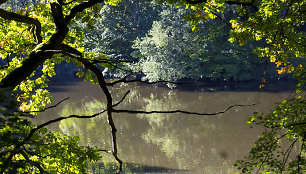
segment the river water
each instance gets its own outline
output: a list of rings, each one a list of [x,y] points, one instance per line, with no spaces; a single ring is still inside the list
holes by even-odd
[[[156,110],[182,110],[203,113],[212,113],[222,111],[234,104],[248,105],[257,103],[253,106],[235,107],[223,114],[212,116],[202,116],[183,114],[152,114],[148,115],[142,114],[135,115],[122,113],[114,115],[114,120],[118,130],[118,155],[125,162],[125,173],[175,173],[198,174],[234,174],[236,170],[233,165],[235,161],[246,156],[261,131],[261,127],[249,128],[246,123],[253,112],[262,112],[267,113],[274,107],[274,103],[288,97],[289,92],[283,91],[278,92],[250,91],[213,91],[201,90],[197,92],[193,90],[171,89],[164,87],[148,86],[133,84],[113,87],[111,91],[115,102],[120,100],[127,90],[131,91],[127,97],[116,109],[129,109],[149,111]],[[104,97],[99,87],[83,82],[78,82],[71,85],[59,85],[52,88],[52,93],[55,103],[67,97],[71,97],[54,109],[50,109],[40,114],[35,121],[38,124],[60,116],[67,116],[71,114],[88,115],[99,112],[105,105]],[[111,139],[109,127],[106,120],[106,115],[101,115],[92,119],[70,119],[48,126],[53,130],[57,130],[66,135],[76,135],[80,137],[80,144],[96,146],[100,149],[111,150]],[[91,166],[91,173],[106,172],[106,167],[102,162]],[[102,153],[104,163],[115,162],[112,156],[106,153]]]

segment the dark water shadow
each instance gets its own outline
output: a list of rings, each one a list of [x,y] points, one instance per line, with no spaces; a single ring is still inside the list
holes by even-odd
[[[131,174],[140,173],[138,174],[145,173],[153,173],[151,174],[158,173],[172,173],[183,172],[187,170],[170,169],[172,168],[153,166],[143,165],[139,164],[129,163],[124,163],[123,168],[122,174]],[[96,163],[94,164],[89,164],[89,169],[93,174],[108,173],[116,173],[116,172],[118,169],[118,165],[115,163],[106,163],[108,164],[100,163]]]
[[[225,91],[232,92],[279,92],[294,91],[296,88],[296,81],[292,79],[272,80],[267,81],[262,88],[258,87],[263,83],[259,80],[239,81],[240,82],[230,81],[220,81],[198,80],[197,81],[186,79],[188,80],[181,80],[177,82],[181,84],[177,84],[175,85],[174,89],[181,91],[198,92],[221,92]],[[65,87],[69,86],[78,85],[82,82],[84,82],[83,79],[80,79],[73,74],[61,73],[63,74],[57,74],[60,76],[56,76],[49,81],[49,85],[48,89],[52,92],[66,92],[70,89]],[[136,82],[133,84],[137,84],[137,86],[144,86],[160,88],[165,88],[169,89],[166,83],[147,84],[147,83]],[[110,81],[111,79],[106,77],[106,81]]]
[[[259,81],[253,81],[231,82],[223,82],[201,81],[184,81],[180,83],[187,83],[185,84],[177,84],[174,89],[181,91],[196,92],[221,92],[225,91],[232,92],[279,92],[294,91],[296,88],[296,81],[294,80],[273,80],[275,81],[270,81],[264,84],[264,87],[261,88],[259,87],[262,83]],[[153,84],[155,85],[150,85],[152,86],[160,88],[167,88],[169,87],[165,84]],[[138,83],[138,85],[143,86],[147,86],[147,84],[142,83]]]

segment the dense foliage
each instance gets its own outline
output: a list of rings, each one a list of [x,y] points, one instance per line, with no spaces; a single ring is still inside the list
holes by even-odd
[[[164,3],[158,3],[154,1],[135,1],[131,2],[127,1],[123,1],[116,6],[105,5],[102,9],[102,17],[98,19],[95,29],[85,34],[85,48],[87,51],[102,52],[108,55],[108,58],[118,62],[124,60],[122,64],[117,63],[114,68],[110,68],[105,70],[109,75],[118,76],[124,76],[132,72],[143,75],[143,80],[155,81],[160,80],[176,81],[185,78],[197,80],[203,78],[211,80],[233,80],[237,81],[255,79],[258,74],[262,74],[262,70],[258,69],[260,61],[252,51],[256,46],[253,44],[249,44],[242,47],[235,43],[228,43],[230,25],[222,20],[227,20],[224,16],[237,16],[235,8],[229,8],[220,20],[209,20],[201,22],[198,32],[192,32],[190,25],[184,19],[189,13],[183,8],[170,7]]]
[[[288,61],[289,58],[294,58],[305,57],[305,41],[304,20],[305,14],[303,10],[305,7],[305,1],[289,1],[285,0],[271,1],[265,0],[261,1],[232,1],[220,0],[214,1],[198,0],[192,1],[194,0],[168,0],[167,2],[171,4],[176,3],[191,10],[191,15],[185,18],[188,21],[193,25],[193,29],[195,30],[199,29],[199,21],[218,18],[223,11],[227,8],[226,4],[231,5],[236,5],[239,16],[230,20],[232,26],[230,42],[237,42],[242,45],[251,40],[262,41],[266,44],[257,48],[255,51],[262,59],[275,63],[279,69],[278,72],[281,74],[286,72],[290,73],[295,69]]]
[[[1,173],[46,173],[44,172],[53,173],[85,173],[87,169],[87,162],[99,160],[101,158],[96,147],[80,146],[78,142],[78,137],[69,137],[61,135],[56,132],[51,132],[42,127],[37,129],[30,120],[31,116],[26,113],[18,112],[18,105],[15,98],[11,97],[9,92],[0,91],[0,104],[1,108],[0,119],[0,145],[1,149],[0,156],[0,169]]]
[[[165,6],[160,14],[160,20],[154,22],[152,27],[147,36],[136,40],[134,47],[138,49],[138,53],[140,58],[138,66],[145,75],[145,79],[152,81],[162,80],[175,81],[183,78],[196,79],[202,79],[200,78],[219,80],[232,80],[239,81],[252,79],[258,73],[259,61],[256,55],[251,53],[254,46],[250,45],[240,47],[236,44],[232,44],[226,41],[229,36],[229,28],[227,24],[220,20],[209,20],[199,23],[199,30],[196,32],[191,30],[190,25],[183,20],[188,13],[184,8],[180,8]],[[233,7],[225,13],[225,16],[235,16]]]

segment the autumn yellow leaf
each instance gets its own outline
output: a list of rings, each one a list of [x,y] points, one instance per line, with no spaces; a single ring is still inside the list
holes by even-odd
[[[283,63],[278,61],[276,62],[275,63],[277,68],[279,68],[279,66],[283,65],[281,64]]]

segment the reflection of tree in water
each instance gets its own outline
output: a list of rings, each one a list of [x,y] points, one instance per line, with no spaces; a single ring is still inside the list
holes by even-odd
[[[97,145],[95,146],[110,148],[111,146],[111,142],[108,142],[107,139],[110,139],[109,130],[105,117],[101,116],[87,120],[81,119],[69,119],[61,122],[59,126],[61,130],[64,134],[76,136],[80,136],[80,143],[84,145]],[[91,99],[87,98],[82,100],[81,105],[82,106],[78,106],[74,103],[70,103],[65,105],[59,114],[61,116],[65,116],[73,114],[80,115],[91,115],[98,112],[103,108],[105,108],[105,104],[102,103],[95,99]],[[92,144],[92,137],[96,137],[100,137],[98,144]],[[99,129],[99,131],[96,130]],[[103,131],[100,130],[103,129]]]
[[[142,134],[142,138],[148,143],[152,143],[158,146],[162,152],[166,154],[167,158],[176,161],[177,167],[182,170],[187,170],[201,166],[208,172],[216,172],[222,168],[218,169],[218,165],[222,164],[223,160],[219,158],[219,155],[216,151],[216,143],[211,139],[213,135],[217,134],[215,122],[213,118],[209,118],[194,116],[188,116],[180,114],[153,114],[151,115],[138,115],[138,117],[147,120],[150,125],[147,131]],[[189,108],[194,104],[193,102],[187,103],[176,95],[174,92],[160,94],[161,98],[156,95],[152,94],[149,98],[145,98],[146,104],[145,110],[174,110],[178,108],[181,108],[185,110]],[[227,168],[230,169],[232,164],[228,162]]]
[[[130,164],[128,167],[133,169],[133,163],[139,164],[143,169],[137,168],[138,171],[151,170],[148,166],[154,166],[161,169],[170,168],[181,170],[195,170],[195,172],[203,171],[207,173],[218,173],[222,172],[233,173],[233,163],[236,159],[231,158],[239,153],[241,149],[248,149],[244,143],[238,143],[242,139],[246,139],[240,135],[239,130],[244,122],[234,122],[242,118],[234,116],[241,112],[246,117],[251,114],[244,112],[250,108],[244,109],[237,108],[221,116],[214,116],[210,117],[179,114],[138,114],[137,116],[128,114],[118,114],[114,115],[114,120],[117,125],[118,131],[118,137],[119,151],[124,161]],[[184,93],[180,91],[173,90],[142,87],[137,87],[130,93],[128,98],[120,105],[120,109],[125,108],[129,109],[150,111],[153,110],[173,110],[178,109],[205,112],[215,112],[209,106],[217,105],[214,108],[225,108],[234,103],[239,103],[238,100],[242,98],[248,102],[255,98],[256,95],[245,94],[248,98],[236,94],[230,95],[226,93]],[[80,143],[84,145],[88,144],[97,146],[101,149],[111,149],[111,138],[105,115],[88,120],[78,119],[70,119],[61,122],[60,128],[65,134],[72,135],[77,135],[81,138]],[[85,115],[89,115],[105,108],[105,104],[95,99],[88,98],[83,100],[81,106],[71,103],[65,106],[61,111],[61,115],[68,115],[72,114]],[[103,162],[110,162],[114,161],[111,155],[103,154]],[[114,93],[117,99],[121,97],[122,93]],[[247,129],[245,134],[252,134],[251,129]],[[235,140],[237,142],[236,147],[232,147]],[[212,97],[216,101],[210,101]]]

